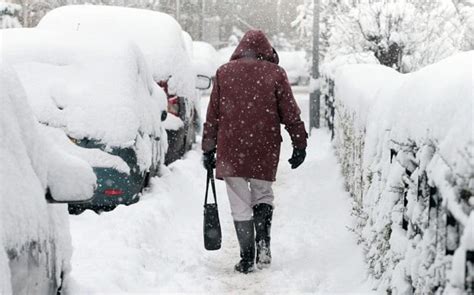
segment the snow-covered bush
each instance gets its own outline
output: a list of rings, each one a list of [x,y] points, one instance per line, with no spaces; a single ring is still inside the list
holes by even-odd
[[[0,2],[0,29],[13,28],[21,27],[21,25],[18,19],[18,16],[21,10],[21,6],[16,4],[10,3]]]
[[[463,293],[466,288],[473,288],[474,242],[472,237],[474,214],[474,164],[472,160],[473,137],[472,118],[473,95],[472,90],[472,64],[474,56],[473,51],[459,54],[413,73],[403,75],[389,68],[378,65],[349,65],[337,70],[333,80],[335,108],[334,117],[335,145],[347,186],[354,200],[354,214],[359,218],[355,231],[364,247],[371,274],[378,282],[378,290],[382,292],[389,291],[396,293]]]
[[[70,268],[70,260],[72,251],[69,230],[68,214],[66,205],[48,205],[45,196],[48,189],[57,201],[86,200],[92,197],[96,182],[96,178],[90,165],[84,161],[70,154],[49,140],[49,136],[45,136],[44,131],[51,127],[40,127],[27,101],[25,92],[14,71],[2,62],[0,66],[0,218],[0,294],[47,293],[56,293],[49,288],[59,287],[62,273],[66,275]]]

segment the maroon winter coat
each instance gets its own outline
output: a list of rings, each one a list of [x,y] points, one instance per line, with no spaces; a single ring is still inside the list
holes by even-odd
[[[280,124],[284,124],[290,135],[294,147],[305,149],[307,136],[304,125],[300,118],[300,111],[294,98],[286,73],[278,64],[278,59],[264,33],[258,30],[251,30],[245,34],[232,56],[230,61],[219,68],[216,74],[208,108],[202,143],[202,148],[204,152],[217,148],[217,159],[216,166],[218,178],[229,177],[237,177],[252,178],[270,181],[275,181],[280,152],[280,147],[282,139],[280,132]]]

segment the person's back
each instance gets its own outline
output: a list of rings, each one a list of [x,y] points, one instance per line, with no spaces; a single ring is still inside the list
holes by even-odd
[[[255,250],[255,242],[257,242],[257,264],[269,266],[271,260],[270,251],[270,227],[272,216],[274,195],[271,186],[276,176],[282,138],[280,132],[280,124],[284,124],[291,137],[295,149],[290,163],[294,169],[304,161],[307,134],[303,123],[300,118],[300,111],[293,96],[285,71],[278,64],[278,57],[262,31],[253,30],[246,33],[228,63],[220,67],[217,71],[209,105],[204,130],[202,145],[205,168],[210,169],[216,167],[218,178],[225,180],[240,246],[242,259],[234,268],[240,272],[247,273],[253,269]],[[214,160],[214,153],[217,148],[217,161]],[[256,237],[254,239],[254,219],[255,223]]]
[[[304,125],[299,116],[300,112],[294,99],[284,70],[277,65],[278,58],[262,31],[249,31],[242,40],[232,56],[231,61],[218,69],[204,130],[203,145],[203,150],[207,151],[219,146],[217,162],[217,177],[222,178],[228,176],[254,178],[269,181],[275,181],[281,143],[280,124],[285,124],[292,137],[294,145],[300,148],[306,148],[306,133]],[[219,121],[218,133],[214,128]]]

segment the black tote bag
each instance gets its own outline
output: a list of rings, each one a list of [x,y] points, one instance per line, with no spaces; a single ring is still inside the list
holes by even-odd
[[[216,195],[215,183],[212,169],[209,169],[207,173],[207,178],[205,198],[204,205],[204,224],[203,228],[204,238],[204,245],[206,250],[217,250],[221,248],[222,235],[218,212],[217,198]],[[214,203],[208,204],[209,183],[211,183],[212,191],[214,198]]]

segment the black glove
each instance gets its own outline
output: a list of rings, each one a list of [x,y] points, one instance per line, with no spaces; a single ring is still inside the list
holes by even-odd
[[[287,161],[291,164],[291,168],[294,169],[300,166],[304,161],[306,156],[306,152],[305,149],[301,149],[295,148],[294,147],[292,157]]]
[[[205,169],[207,170],[211,170],[215,168],[216,166],[215,150],[211,150],[211,151],[203,153],[203,164]]]

